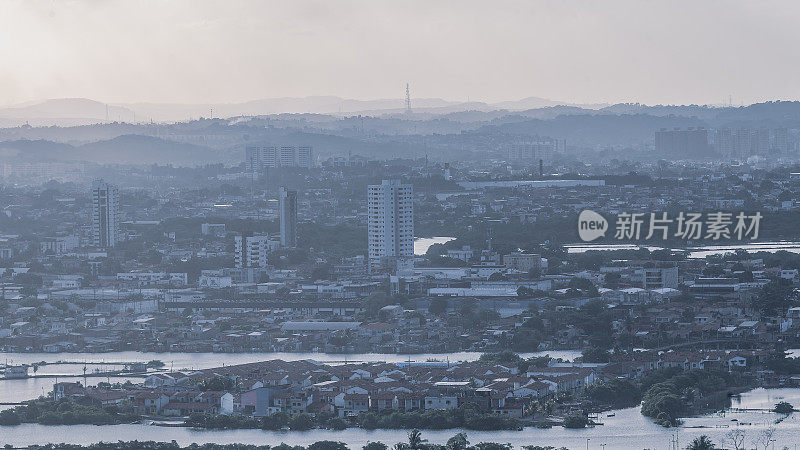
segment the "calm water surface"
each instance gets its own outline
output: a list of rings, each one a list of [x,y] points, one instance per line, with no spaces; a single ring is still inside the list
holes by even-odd
[[[775,242],[766,242],[720,245],[711,245],[679,249],[673,248],[672,251],[683,251],[687,252],[687,257],[692,258],[703,258],[713,255],[722,255],[726,253],[732,253],[738,250],[743,250],[749,253],[764,252],[774,253],[778,251],[785,251],[793,253],[800,253],[800,242],[779,241]],[[636,250],[641,248],[645,248],[651,251],[661,249],[664,247],[632,244],[590,244],[582,243],[566,245],[567,253],[582,253],[593,250],[599,251],[616,250]]]
[[[457,238],[451,237],[433,237],[431,238],[416,238],[414,241],[414,255],[420,256],[425,255],[429,248],[431,246],[435,244],[443,244],[456,239]]]

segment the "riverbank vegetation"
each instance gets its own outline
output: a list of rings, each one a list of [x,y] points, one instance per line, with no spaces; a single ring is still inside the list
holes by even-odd
[[[434,410],[379,413],[369,412],[363,413],[356,417],[346,419],[327,414],[318,414],[314,416],[307,414],[289,415],[285,413],[279,413],[260,418],[242,416],[222,415],[192,414],[185,422],[186,426],[210,429],[253,429],[278,430],[287,427],[294,431],[303,431],[315,428],[325,428],[338,430],[350,427],[358,427],[369,430],[378,429],[452,429],[459,428],[484,431],[507,430],[515,430],[520,428],[520,423],[515,419],[481,411],[469,403],[458,408],[449,410]]]
[[[724,371],[698,370],[685,371],[681,368],[673,367],[654,372],[646,376],[640,381],[613,379],[588,386],[583,394],[586,399],[599,409],[616,409],[634,406],[641,403],[641,413],[663,426],[674,426],[680,424],[680,418],[728,407],[730,394],[756,385],[752,377],[744,373],[732,373]],[[781,409],[786,409],[787,405],[781,405]]]
[[[586,387],[585,394],[586,398],[594,403],[616,409],[634,406],[641,402],[642,394],[640,386],[629,380],[611,379],[603,382],[590,385]]]
[[[505,350],[498,352],[490,352],[482,354],[476,362],[480,364],[492,365],[496,364],[508,367],[517,368],[521,373],[532,367],[537,368],[542,368],[547,367],[551,361],[549,355],[531,357],[526,359],[522,357],[516,352],[509,350]]]
[[[701,413],[720,409],[729,406],[731,389],[752,385],[752,380],[743,375],[721,371],[690,370],[686,371],[679,368],[672,368],[657,372],[647,377],[643,383],[642,414],[653,419],[659,424],[668,427],[680,424],[680,418]]]
[[[80,404],[67,398],[56,401],[44,398],[34,399],[12,409],[0,412],[0,425],[18,425],[22,423],[37,423],[45,425],[72,425],[81,424],[104,425],[131,423],[140,420],[139,416],[133,413],[132,408],[125,406],[118,406],[114,405],[100,406]]]
[[[419,430],[415,429],[408,433],[407,441],[397,443],[392,446],[382,442],[369,442],[362,447],[350,446],[343,442],[326,440],[315,442],[307,446],[282,444],[276,445],[222,444],[211,443],[182,446],[176,442],[134,441],[121,441],[114,443],[99,443],[87,445],[71,444],[61,444],[33,445],[24,447],[29,450],[358,450],[387,450],[391,448],[399,450],[512,450],[511,444],[488,442],[483,442],[471,444],[466,433],[461,432],[448,439],[446,444],[432,444],[427,441]],[[555,450],[555,447],[543,447],[530,445],[522,447],[527,450]],[[14,448],[7,444],[5,448]]]

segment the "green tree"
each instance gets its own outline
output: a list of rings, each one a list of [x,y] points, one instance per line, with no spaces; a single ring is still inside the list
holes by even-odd
[[[598,290],[596,286],[589,280],[584,278],[573,277],[568,284],[568,288],[580,290],[584,295],[592,297],[596,297],[598,294]]]
[[[10,426],[19,425],[23,422],[17,413],[11,410],[4,410],[0,412],[0,426]]]
[[[375,413],[371,412],[367,412],[360,415],[360,427],[369,430],[373,430],[377,428],[379,424],[378,417]]]
[[[638,386],[632,382],[628,380],[610,379],[601,383],[597,383],[587,386],[585,390],[586,397],[595,402],[616,407],[626,407],[633,406],[639,403],[641,399],[641,392]]]
[[[308,414],[304,413],[293,416],[289,421],[289,426],[292,430],[301,431],[305,431],[314,428],[315,424],[313,417]]]
[[[503,444],[491,442],[481,442],[474,446],[475,450],[512,450],[513,446],[510,444]]]
[[[331,429],[336,430],[343,430],[347,428],[347,423],[344,419],[337,417],[332,417],[326,421],[326,425]]]
[[[582,428],[586,427],[589,423],[588,417],[582,414],[571,414],[564,417],[563,422],[563,426],[566,428]]]
[[[606,350],[596,347],[593,347],[582,350],[582,361],[588,363],[606,363],[610,361],[610,353]]]
[[[686,448],[688,450],[712,450],[716,448],[715,446],[709,437],[705,435],[702,435],[695,438]]]
[[[380,442],[371,442],[371,441],[362,447],[362,450],[388,450],[388,446],[384,443]]]
[[[777,403],[774,408],[773,411],[780,414],[791,414],[794,410],[793,406],[792,404],[785,401],[780,401],[782,402]]]
[[[319,441],[313,443],[306,448],[309,450],[349,450],[346,444],[342,442],[333,441],[327,440]]]
[[[776,281],[772,281],[763,287],[759,295],[754,298],[753,306],[759,310],[762,314],[771,315],[777,314],[782,312],[785,313],[787,308],[791,305],[795,298],[793,286],[782,284]]]
[[[466,433],[461,432],[450,438],[447,442],[445,446],[447,450],[467,450],[470,444],[467,438]]]

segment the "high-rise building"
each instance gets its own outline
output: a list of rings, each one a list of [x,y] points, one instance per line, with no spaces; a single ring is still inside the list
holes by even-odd
[[[285,248],[290,247],[296,247],[297,243],[297,191],[293,190],[289,190],[283,186],[279,186],[279,193],[280,223],[280,232],[281,246]]]
[[[753,155],[754,147],[755,149],[753,130],[749,129],[741,128],[736,130],[734,137],[734,156],[738,158],[745,159]]]
[[[247,234],[235,236],[235,246],[234,263],[237,268],[243,268],[268,267],[268,254],[272,251],[277,250],[279,242],[271,239],[268,235],[258,235]]]
[[[709,150],[708,141],[708,133],[706,129],[701,127],[691,127],[685,130],[677,128],[670,130],[662,129],[655,132],[655,150],[658,156],[663,157],[671,156],[674,157],[693,157],[707,155]]]
[[[411,185],[402,184],[400,180],[383,180],[381,184],[368,186],[368,242],[369,264],[371,271],[391,270],[403,265],[407,265],[413,261],[413,189]]]
[[[92,236],[94,246],[100,248],[109,248],[115,246],[120,240],[120,230],[119,194],[117,186],[105,183],[103,180],[95,180],[92,184]]]
[[[759,155],[765,155],[769,153],[770,145],[770,134],[768,129],[764,128],[759,128],[761,129],[754,130],[755,137],[754,142],[755,146],[753,149],[753,153]]]
[[[248,172],[261,172],[268,168],[289,167],[298,167],[311,168],[315,166],[315,161],[313,155],[313,147],[309,146],[299,146],[299,147],[284,145],[285,146],[264,145],[262,146],[249,146],[245,148],[245,170]]]
[[[296,148],[292,146],[280,146],[280,154],[279,165],[282,167],[290,167],[297,166]]]
[[[310,168],[315,167],[313,152],[313,147],[309,146],[299,146],[297,149],[297,164],[299,167]]]
[[[519,143],[511,145],[508,149],[508,159],[511,161],[530,164],[537,166],[540,164],[550,166],[553,160],[557,144],[554,140],[548,142],[537,142]]]
[[[717,153],[724,158],[731,158],[734,154],[734,138],[730,128],[721,128],[716,130],[715,137],[715,148]]]
[[[773,147],[778,153],[782,154],[786,154],[789,149],[788,132],[787,128],[781,128],[783,127],[774,129],[774,143]]]

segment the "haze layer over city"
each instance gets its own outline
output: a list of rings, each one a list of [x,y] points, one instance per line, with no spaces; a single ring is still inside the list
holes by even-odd
[[[786,1],[409,1],[107,1],[0,1],[0,416],[0,446],[30,449],[464,450],[792,448],[800,437],[800,241],[800,112],[796,25],[800,5]]]

